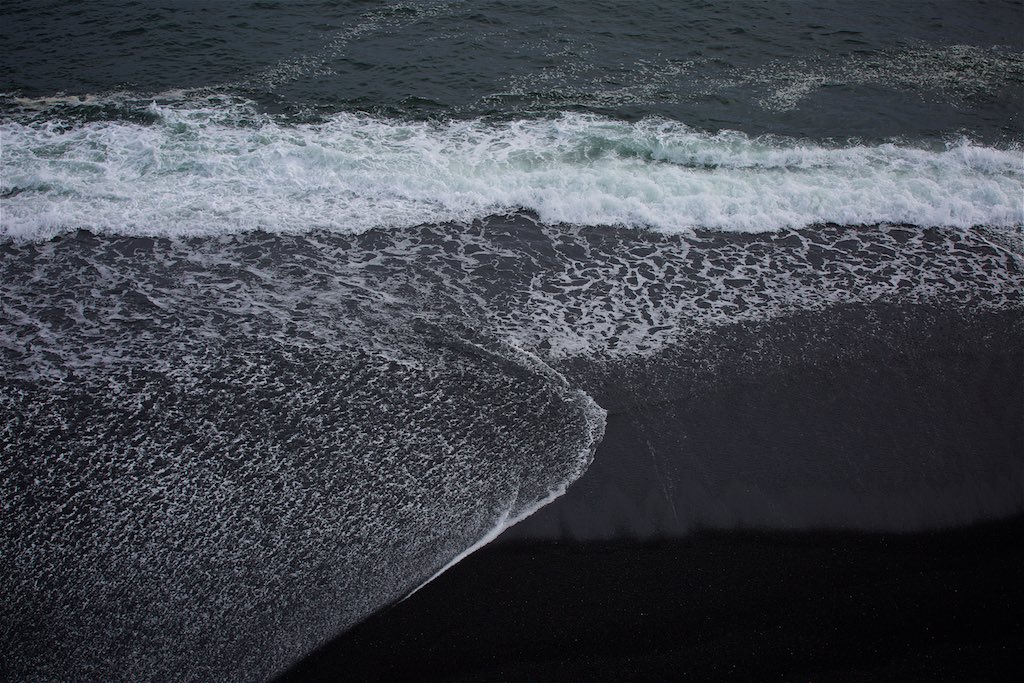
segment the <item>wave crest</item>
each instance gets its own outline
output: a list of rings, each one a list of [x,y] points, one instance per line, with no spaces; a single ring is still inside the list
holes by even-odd
[[[285,124],[232,100],[211,98],[201,106],[148,106],[151,122],[135,120],[90,120],[65,126],[49,119],[2,123],[4,211],[0,234],[21,239],[43,239],[77,227],[115,234],[186,235],[248,231],[301,232],[319,228],[349,233],[430,223],[469,221],[489,215],[528,209],[546,223],[623,226],[681,233],[700,228],[730,231],[768,231],[827,223],[857,224],[902,223],[927,226],[1019,228],[1024,222],[1024,163],[1020,150],[984,147],[965,139],[931,144],[830,145],[777,137],[752,137],[730,130],[711,135],[672,121],[653,119],[629,123],[591,115],[565,114],[557,118],[495,122],[482,119],[438,122],[407,122],[343,113],[317,123]]]

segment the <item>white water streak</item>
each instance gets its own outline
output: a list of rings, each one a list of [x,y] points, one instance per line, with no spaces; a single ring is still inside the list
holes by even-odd
[[[543,120],[402,122],[341,113],[322,123],[289,126],[237,106],[153,108],[155,125],[106,120],[74,126],[16,122],[1,124],[3,211],[0,234],[20,239],[42,239],[77,228],[117,234],[188,235],[246,231],[301,232],[320,228],[348,233],[478,218],[525,209],[549,223],[606,224],[684,233],[699,228],[733,231],[769,231],[831,222],[845,224],[904,223],[928,226],[1019,228],[1024,222],[1024,159],[1020,150],[984,147],[965,140],[929,148],[897,144],[829,146],[788,139],[750,137],[733,131],[710,135],[664,119],[627,123],[584,114]]]

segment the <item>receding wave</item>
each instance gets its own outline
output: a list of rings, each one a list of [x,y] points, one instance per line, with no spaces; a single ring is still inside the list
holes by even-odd
[[[626,226],[678,233],[703,228],[731,231],[767,231],[826,223],[856,224],[901,223],[926,226],[1019,228],[1024,222],[1024,161],[1020,148],[1002,149],[982,146],[965,139],[944,142],[828,145],[778,137],[752,137],[736,132],[707,133],[661,118],[628,123],[592,115],[566,114],[550,120],[408,122],[342,113],[318,122],[291,124],[258,114],[246,105],[192,103],[187,106],[150,105],[144,117],[59,122],[47,117],[12,119],[0,126],[4,144],[2,175],[3,216],[0,234],[17,239],[40,239],[78,228],[117,234],[188,235],[255,230],[294,232],[322,229],[351,233],[437,222],[462,221],[526,209],[549,223]]]
[[[245,282],[245,268],[199,267],[217,280],[198,286],[173,259],[107,252],[111,244],[141,246],[137,238],[99,238],[84,233],[46,244],[5,244],[0,261],[0,399],[0,572],[6,588],[0,611],[3,628],[0,680],[152,680],[171,670],[178,681],[261,681],[385,604],[400,598],[561,494],[586,468],[604,429],[604,411],[539,357],[476,329],[442,318],[401,315],[380,291],[338,286],[313,307],[325,334],[309,345],[298,328],[275,340],[269,334],[297,292],[275,275],[258,278],[263,295],[236,308],[221,293]],[[22,354],[60,353],[71,344],[98,362],[87,366],[73,362],[57,375],[18,373]],[[61,310],[104,305],[105,316],[90,311],[52,335],[36,326],[42,305]],[[143,280],[154,267],[170,304],[122,285],[121,265]],[[248,234],[235,239],[259,250],[260,236]],[[53,288],[24,273],[35,267]],[[133,647],[116,644],[129,631]],[[304,266],[292,275],[317,276]]]

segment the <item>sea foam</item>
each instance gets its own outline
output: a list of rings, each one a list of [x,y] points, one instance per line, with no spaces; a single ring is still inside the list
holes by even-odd
[[[683,233],[699,228],[729,231],[768,231],[827,223],[853,224],[904,223],[924,226],[1020,228],[1024,223],[1024,158],[1019,148],[997,149],[962,140],[925,144],[831,145],[778,137],[753,137],[729,131],[712,134],[659,118],[627,123],[593,115],[567,114],[551,119],[409,122],[342,113],[314,123],[289,124],[238,105],[151,106],[142,118],[68,123],[40,117],[3,123],[2,190],[4,199],[0,235],[20,239],[44,239],[78,227],[104,233],[178,236],[256,230],[295,232],[322,229],[350,233],[428,223],[459,222],[521,210],[535,212],[543,222],[583,225],[603,224]]]

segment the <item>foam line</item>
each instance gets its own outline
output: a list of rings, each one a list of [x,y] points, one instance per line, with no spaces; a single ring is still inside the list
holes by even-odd
[[[854,224],[903,223],[925,226],[1018,228],[1024,224],[1024,158],[1019,150],[980,146],[965,139],[943,143],[830,146],[784,138],[753,138],[737,132],[703,133],[676,122],[654,119],[631,123],[576,113],[542,120],[406,122],[341,113],[316,124],[286,125],[240,104],[213,103],[184,107],[150,106],[153,123],[118,120],[65,125],[48,120],[11,121],[1,124],[3,213],[0,235],[21,239],[44,239],[80,227],[103,233],[181,236],[257,230],[286,233],[323,229],[349,233],[430,223],[460,222],[523,209],[535,212],[543,222],[588,225],[606,224],[680,233],[705,228],[729,231],[769,231],[827,223]]]
[[[607,413],[589,394],[577,389],[570,392],[571,400],[577,402],[586,416],[587,431],[577,457],[565,478],[549,489],[543,498],[524,504],[520,499],[522,492],[517,490],[510,499],[506,508],[493,525],[478,541],[459,553],[437,571],[401,599],[406,600],[471,554],[495,540],[507,529],[524,520],[563,495],[572,483],[582,476],[592,461],[596,450],[604,435]],[[516,355],[517,359],[532,370],[551,379],[565,390],[570,391],[568,381],[564,376],[533,353],[514,345],[508,344],[506,350]]]

